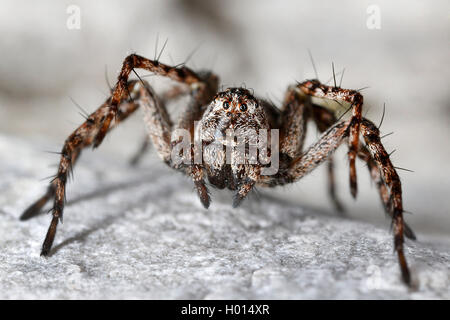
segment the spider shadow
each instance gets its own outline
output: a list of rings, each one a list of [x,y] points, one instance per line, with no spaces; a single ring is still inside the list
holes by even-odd
[[[156,179],[161,175],[149,175],[149,176],[129,182],[124,183],[120,183],[110,186],[103,186],[93,192],[84,194],[77,197],[71,200],[67,201],[66,206],[70,206],[81,202],[95,199],[104,197],[114,192],[131,188],[150,182]]]
[[[117,220],[124,217],[129,209],[136,208],[136,205],[130,204],[130,205],[122,209],[120,214],[111,214],[96,223],[86,230],[78,233],[53,247],[48,255],[50,257],[62,248],[75,242],[82,242],[91,234],[98,230],[106,228],[111,225]],[[94,199],[104,197],[114,192],[135,187],[149,182],[158,178],[161,175],[152,175],[141,179],[126,183],[121,183],[108,187],[97,190],[93,192],[82,195],[72,200],[67,202],[67,206]],[[161,190],[161,192],[165,192],[165,190]]]
[[[306,216],[319,215],[330,217],[344,218],[345,219],[350,217],[344,212],[339,212],[334,213],[330,210],[318,207],[305,204],[300,204],[297,202],[284,198],[279,197],[275,195],[272,195],[266,192],[259,192],[259,190],[256,194],[251,194],[251,199],[254,203],[258,203],[258,201],[262,199],[270,201],[281,206],[288,206],[294,208],[298,208],[302,210],[302,212],[294,215],[299,218],[301,218]],[[256,210],[256,213],[260,213],[262,210]]]
[[[263,210],[255,209],[253,205],[262,199],[267,200],[282,206],[299,207],[300,213],[290,211],[289,216],[284,217],[287,219],[293,218],[302,220],[307,216],[319,214],[318,215],[333,217],[338,217],[346,219],[352,219],[349,217],[337,215],[327,210],[311,206],[303,205],[262,192],[259,192],[250,196],[249,201],[243,203],[242,207],[249,210],[249,214],[254,214],[259,215],[264,214]],[[94,224],[86,230],[80,232],[68,238],[52,248],[48,256],[50,257],[66,246],[76,242],[82,242],[93,233],[101,229],[106,228],[125,216],[128,210],[135,208],[140,201],[135,201],[122,209],[120,214],[110,214]],[[67,207],[78,203],[108,196],[108,195],[117,191],[121,191],[139,186],[149,182],[153,182],[163,175],[153,174],[137,180],[105,187],[101,187],[97,190],[79,196],[67,202]],[[174,192],[174,188],[162,188],[157,191],[161,196],[167,196],[168,192]],[[228,201],[227,197],[220,192],[216,192],[217,199],[216,200],[223,203]],[[159,195],[151,194],[155,199],[159,198]],[[149,196],[147,194],[141,197],[143,200]]]
[[[110,215],[100,221],[96,223],[88,229],[78,233],[53,247],[48,255],[50,257],[52,256],[64,247],[76,242],[84,242],[87,237],[98,230],[103,229],[101,228],[106,228],[111,225],[117,220],[125,216],[127,210],[124,210],[121,214],[115,215]]]

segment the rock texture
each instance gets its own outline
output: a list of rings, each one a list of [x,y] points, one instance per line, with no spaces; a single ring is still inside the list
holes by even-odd
[[[213,204],[209,210],[203,209],[188,180],[157,162],[151,167],[131,168],[121,159],[111,159],[100,154],[84,154],[75,171],[75,182],[70,182],[64,222],[59,228],[51,258],[39,257],[39,250],[49,222],[49,216],[44,215],[22,223],[18,218],[23,210],[45,190],[46,183],[40,180],[49,170],[50,157],[38,147],[12,137],[0,136],[0,298],[5,299],[143,299],[411,299],[450,299],[450,252],[448,239],[426,240],[427,236],[419,233],[419,242],[406,241],[406,251],[416,286],[416,290],[409,290],[401,283],[396,257],[393,253],[391,233],[386,229],[287,203],[260,192],[238,209],[231,208],[231,193],[213,192]]]

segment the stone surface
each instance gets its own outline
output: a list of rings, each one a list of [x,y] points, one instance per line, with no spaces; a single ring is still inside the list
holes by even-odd
[[[51,258],[39,257],[39,252],[50,218],[45,214],[25,222],[17,220],[22,211],[45,190],[46,182],[38,180],[49,170],[50,156],[40,151],[39,147],[13,137],[0,135],[0,299],[59,299],[130,299],[134,298],[167,299],[386,299],[450,298],[450,254],[448,238],[432,239],[420,233],[418,242],[406,241],[406,252],[417,288],[411,292],[401,283],[397,261],[392,249],[392,237],[388,229],[291,204],[260,192],[238,209],[231,208],[231,195],[227,192],[213,192],[213,204],[209,210],[202,209],[189,180],[158,163],[146,168],[129,168],[122,159],[111,159],[103,155],[86,152],[75,170],[75,179],[69,183],[68,200],[63,223],[59,228]]]

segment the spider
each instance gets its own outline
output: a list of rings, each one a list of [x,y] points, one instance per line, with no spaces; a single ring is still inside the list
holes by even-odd
[[[115,86],[111,91],[111,96],[94,112],[67,138],[62,149],[58,171],[44,195],[28,208],[21,216],[22,221],[37,215],[48,201],[53,198],[52,219],[41,250],[41,255],[48,256],[54,240],[58,223],[63,217],[67,179],[82,150],[89,146],[98,147],[108,132],[142,106],[150,139],[161,159],[169,166],[191,177],[201,202],[206,209],[210,206],[210,198],[207,183],[220,189],[228,188],[234,192],[233,207],[237,207],[255,186],[273,187],[296,182],[324,162],[328,161],[329,189],[330,197],[338,209],[342,207],[336,196],[334,183],[333,154],[341,144],[347,143],[349,164],[351,194],[356,198],[357,188],[355,161],[357,157],[367,164],[371,178],[375,182],[385,211],[392,219],[394,238],[394,249],[397,254],[402,278],[407,285],[411,285],[411,279],[403,248],[404,236],[415,240],[415,236],[403,219],[402,192],[400,179],[381,141],[378,127],[362,116],[363,96],[357,91],[323,84],[317,80],[308,80],[288,87],[281,109],[267,100],[255,97],[253,93],[245,88],[229,88],[219,93],[219,77],[210,71],[194,71],[184,65],[172,66],[131,53],[125,60]],[[223,141],[226,129],[243,130],[252,129],[257,131],[279,129],[279,148],[268,150],[279,155],[279,168],[275,174],[263,175],[262,170],[266,166],[260,163],[220,161],[218,154],[211,154],[212,162],[193,162],[174,163],[172,154],[177,144],[172,138],[172,133],[178,129],[185,129],[193,136],[197,120],[202,131],[202,146]],[[149,84],[134,71],[139,67],[157,75],[167,77],[179,83],[163,95],[157,95]],[[349,104],[350,117],[346,120],[338,119],[334,111],[313,102],[313,97]],[[190,102],[175,124],[170,117],[165,105],[184,94],[190,95]],[[313,121],[322,133],[318,141],[304,150],[303,145],[309,119]],[[194,144],[190,144],[188,158],[196,153]],[[131,72],[135,72],[139,80],[128,80]]]

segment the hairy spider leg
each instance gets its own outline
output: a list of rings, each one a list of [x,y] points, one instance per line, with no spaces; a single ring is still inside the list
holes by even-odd
[[[369,151],[366,146],[361,145],[358,153],[358,157],[367,163],[367,165],[371,178],[375,183],[379,193],[381,201],[387,215],[392,219],[393,217],[392,203],[388,188],[385,183],[382,177],[380,169]],[[404,233],[407,238],[414,240],[416,240],[416,236],[412,229],[404,222]]]
[[[370,121],[364,118],[363,119],[361,125],[362,133],[368,149],[379,167],[384,183],[388,186],[390,193],[390,201],[392,204],[392,214],[394,234],[394,248],[397,253],[403,280],[406,284],[411,285],[411,279],[405,256],[403,247],[405,227],[403,216],[402,191],[400,179],[386,151],[381,142],[379,129]]]
[[[349,150],[348,154],[350,171],[350,188],[352,196],[356,198],[357,190],[357,184],[355,160],[356,158],[359,145],[359,138],[362,115],[363,96],[358,91],[339,88],[334,86],[329,86],[321,84],[318,80],[308,80],[298,84],[298,88],[308,95],[315,96],[315,97],[348,102],[351,104],[352,116],[349,125],[350,129],[349,136]]]
[[[106,113],[110,98],[110,96],[97,110],[87,117],[85,122],[78,128],[70,136],[90,130],[90,137],[85,141],[89,146],[92,142],[92,135],[95,135],[99,124]],[[24,211],[20,218],[22,220],[27,220],[39,214],[46,203],[54,198],[57,184],[57,175],[55,175],[48,188],[46,193]],[[112,125],[111,129],[117,125],[121,121],[125,120],[138,106],[131,101],[124,100],[120,105],[118,120]],[[82,150],[83,146],[76,148],[71,151],[70,168],[73,168]],[[132,91],[137,82],[136,80],[128,82],[129,90]],[[63,151],[59,153],[63,157]]]
[[[165,106],[170,102],[179,98],[184,95],[189,93],[188,87],[184,85],[174,85],[164,92],[158,95],[160,103]],[[143,139],[139,148],[135,154],[130,158],[130,166],[137,166],[150,148],[151,144],[150,143],[150,137],[146,134]]]
[[[317,126],[318,130],[322,133],[330,127],[336,122],[336,118],[332,112],[324,108],[311,103],[311,101],[304,94],[299,92],[298,86],[291,86],[286,92],[281,114],[281,123],[280,152],[292,159],[300,156],[303,150],[304,141],[307,131],[307,125],[309,120],[313,120]],[[336,194],[333,157],[330,155],[328,162],[328,190],[330,198],[335,208],[341,213],[345,210],[338,198]]]
[[[411,284],[411,279],[404,252],[403,246],[405,229],[410,229],[405,226],[403,219],[403,213],[401,187],[400,179],[396,171],[389,158],[388,154],[381,143],[378,128],[369,120],[363,118],[361,124],[362,134],[373,159],[377,164],[383,180],[390,192],[389,201],[392,202],[392,215],[394,231],[394,248],[397,253],[398,258],[403,281],[410,286]],[[290,165],[274,177],[264,177],[262,181],[263,185],[270,186],[281,185],[297,181],[325,161],[339,146],[344,141],[348,138],[350,128],[349,125],[352,120],[338,122],[321,135],[318,141],[309,147],[302,155],[297,158],[292,160]],[[386,195],[383,193],[379,195],[384,199]],[[412,233],[408,235],[414,237]]]
[[[325,108],[312,103],[308,103],[310,118],[312,118],[315,123],[318,130],[322,133],[324,132],[335,123],[337,122],[336,116],[329,110]],[[338,197],[336,191],[336,187],[334,165],[334,159],[331,154],[327,162],[328,189],[328,194],[335,208],[339,214],[344,215],[345,209]]]
[[[106,101],[102,106],[89,116],[83,124],[72,133],[66,141],[61,153],[61,159],[58,172],[47,191],[46,194],[25,211],[20,219],[24,220],[36,215],[45,204],[54,194],[54,205],[52,211],[53,217],[42,248],[41,255],[48,255],[55,237],[58,220],[62,221],[65,198],[65,186],[69,175],[78,156],[82,149],[90,145],[97,148],[110,129],[138,108],[138,104],[131,101],[126,105],[130,108],[122,109],[121,103],[130,96],[131,86],[137,84],[135,80],[128,82],[128,75],[136,68],[142,68],[192,86],[191,93],[198,107],[208,102],[217,88],[218,78],[212,75],[205,81],[191,70],[186,67],[173,67],[132,54],[126,58],[111,98]],[[158,102],[150,103],[156,98],[150,89],[140,78],[145,90],[139,91],[149,93],[143,95],[143,104],[149,106],[155,106],[159,111],[155,118],[165,118],[170,125],[170,119],[164,115],[168,115],[165,108],[161,108]],[[170,142],[170,135],[167,135],[167,129],[160,132],[165,138],[158,141]],[[161,147],[158,153],[165,152],[162,157],[167,159],[167,148]],[[201,180],[195,183],[205,183]],[[147,123],[153,121],[147,119]],[[163,124],[160,129],[165,128]],[[191,113],[199,113],[194,111]]]
[[[75,162],[82,150],[92,144],[101,126],[102,122],[108,111],[109,100],[105,103],[89,116],[87,120],[70,135],[66,140],[62,149],[60,162],[57,174],[52,182],[54,190],[54,202],[52,210],[52,219],[41,250],[41,255],[47,256],[50,252],[51,247],[53,243],[58,223],[63,217],[63,213],[66,196],[66,183],[71,172]],[[125,103],[120,104],[118,114],[109,130],[119,123],[124,120],[138,108],[138,104],[131,99]]]
[[[216,88],[213,88],[196,73],[183,65],[179,67],[176,67],[164,64],[156,60],[151,60],[135,54],[131,54],[125,58],[124,62],[112,95],[111,102],[109,106],[108,111],[100,129],[94,140],[93,146],[96,147],[101,143],[113,119],[116,115],[118,111],[118,105],[122,98],[127,95],[127,84],[128,78],[131,72],[138,68],[147,70],[161,76],[164,76],[181,83],[192,86],[196,85],[196,100],[200,102],[200,104],[206,104],[211,96],[215,94]],[[214,90],[214,94],[210,92]]]

